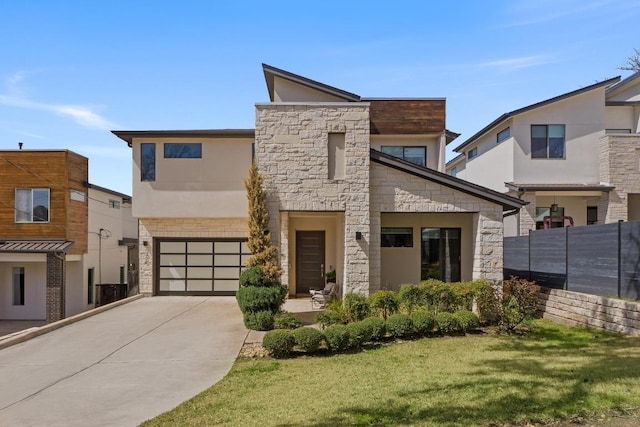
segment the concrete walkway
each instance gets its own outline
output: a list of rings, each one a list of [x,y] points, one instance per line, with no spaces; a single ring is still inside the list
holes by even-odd
[[[174,407],[219,381],[230,370],[247,334],[234,297],[155,297],[137,300],[0,351],[0,426],[133,426]]]

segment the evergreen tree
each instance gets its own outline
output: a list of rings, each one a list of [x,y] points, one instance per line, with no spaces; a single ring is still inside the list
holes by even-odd
[[[262,269],[266,278],[271,281],[279,281],[281,274],[281,268],[279,262],[277,248],[272,244],[268,228],[269,219],[266,207],[266,194],[263,188],[263,180],[258,170],[256,162],[254,162],[249,171],[249,175],[245,181],[245,187],[247,192],[248,202],[248,216],[249,238],[247,244],[252,254],[247,263],[247,267],[258,266]]]

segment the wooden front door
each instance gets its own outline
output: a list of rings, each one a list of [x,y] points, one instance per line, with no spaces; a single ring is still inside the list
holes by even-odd
[[[296,231],[296,294],[308,294],[311,288],[318,289],[322,289],[325,283],[324,279],[325,267],[325,231]]]

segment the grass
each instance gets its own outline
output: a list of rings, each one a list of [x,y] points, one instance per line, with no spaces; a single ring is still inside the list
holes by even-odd
[[[537,321],[535,333],[525,336],[476,335],[410,341],[342,355],[282,360],[265,359],[237,361],[229,374],[219,383],[173,410],[143,424],[147,426],[189,425],[198,426],[224,425],[235,426],[289,426],[384,425],[467,426],[538,422],[640,408],[640,338],[623,337],[584,329],[569,328],[544,321]]]

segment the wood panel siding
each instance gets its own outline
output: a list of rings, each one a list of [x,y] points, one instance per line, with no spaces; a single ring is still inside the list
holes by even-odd
[[[444,132],[446,124],[445,117],[446,101],[443,99],[435,99],[431,100],[368,100],[370,103],[370,134],[416,134],[437,133]]]
[[[69,253],[85,253],[87,248],[87,202],[70,202],[70,189],[87,192],[84,184],[88,178],[88,160],[84,157],[66,150],[48,151],[12,150],[14,151],[0,151],[0,220],[0,238],[23,239],[47,239],[54,238],[75,241],[74,247]],[[49,223],[15,223],[15,188],[50,188]]]

